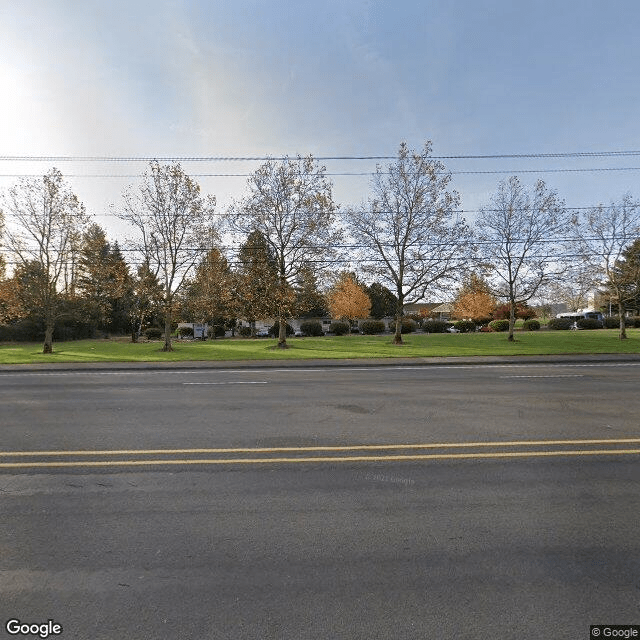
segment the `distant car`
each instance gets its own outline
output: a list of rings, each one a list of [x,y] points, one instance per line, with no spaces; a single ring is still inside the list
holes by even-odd
[[[451,326],[447,328],[447,332],[454,333],[459,333],[460,331],[453,326]]]
[[[269,331],[265,329],[261,329],[261,330],[256,331],[255,336],[258,337],[269,337]]]

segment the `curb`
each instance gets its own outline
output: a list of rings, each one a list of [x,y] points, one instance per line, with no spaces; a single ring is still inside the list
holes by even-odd
[[[243,369],[251,370],[283,368],[338,368],[423,367],[487,365],[560,364],[611,363],[640,363],[640,354],[572,354],[559,355],[515,356],[429,357],[370,359],[319,359],[297,360],[193,361],[161,362],[113,362],[10,364],[0,365],[0,372],[52,372],[97,370],[101,371],[162,370],[170,371],[177,370],[210,369],[214,370]]]

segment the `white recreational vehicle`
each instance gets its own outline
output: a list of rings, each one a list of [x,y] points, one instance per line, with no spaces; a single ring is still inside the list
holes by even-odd
[[[598,321],[602,327],[604,324],[604,318],[601,312],[591,309],[585,309],[572,312],[559,313],[556,317],[559,318],[563,318],[571,320],[577,329],[577,321],[584,319],[592,319]]]

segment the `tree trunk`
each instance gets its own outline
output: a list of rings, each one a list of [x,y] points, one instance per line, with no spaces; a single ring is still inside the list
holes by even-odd
[[[279,325],[278,348],[286,349],[288,346],[286,340],[286,326],[287,328],[286,320],[280,315],[278,319]]]
[[[619,339],[623,340],[627,339],[626,329],[625,316],[626,311],[623,303],[619,301],[618,308],[620,324],[619,325]]]
[[[43,354],[52,354],[53,352],[52,346],[54,327],[55,327],[54,323],[48,321],[45,328],[45,336],[43,348]]]
[[[168,310],[165,316],[165,327],[164,331],[165,341],[162,351],[168,352],[173,350],[171,340],[171,314]]]
[[[515,309],[516,305],[515,301],[511,300],[510,303],[510,311],[509,326],[509,330],[508,341],[513,342],[514,340],[515,313]]]
[[[398,302],[396,310],[396,320],[395,333],[393,343],[399,345],[403,344],[402,333],[402,326],[403,304],[403,299],[400,294],[398,297]]]

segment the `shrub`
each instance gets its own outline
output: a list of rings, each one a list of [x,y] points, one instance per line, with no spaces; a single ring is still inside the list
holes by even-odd
[[[349,331],[350,326],[349,323],[341,321],[336,321],[331,323],[329,330],[332,333],[337,336],[346,335]]]
[[[529,319],[524,321],[523,326],[523,330],[530,331],[537,331],[539,330],[541,325],[539,321],[534,319]]]
[[[424,316],[422,316],[418,313],[412,313],[410,314],[406,314],[404,317],[411,320],[415,322],[416,326],[416,328],[420,328],[421,327],[424,320]]]
[[[315,336],[313,337],[323,336],[324,334],[321,323],[318,321],[306,321],[301,323],[300,328],[302,333],[308,336]]]
[[[416,331],[418,325],[415,321],[407,317],[403,317],[401,321],[401,334],[411,333]],[[395,320],[390,322],[388,328],[390,332],[395,333],[396,328],[396,324]]]
[[[385,333],[385,323],[381,320],[365,320],[361,326],[363,334],[371,335]]]
[[[445,333],[449,327],[450,323],[440,320],[428,320],[423,323],[423,330],[428,333]]]
[[[11,330],[12,336],[10,339],[15,341],[38,342],[44,340],[44,323],[38,320],[27,318],[9,326]]]
[[[249,337],[252,335],[252,331],[250,327],[244,326],[243,326],[238,329],[238,334],[242,337]]]
[[[280,325],[278,320],[269,328],[269,334],[274,337],[279,337],[279,331]],[[295,332],[292,326],[287,323],[286,326],[286,336],[288,337],[294,335]]]
[[[208,332],[208,337],[214,339],[220,337],[224,337],[226,334],[226,329],[224,325],[220,324],[214,324],[213,326],[209,327]]]
[[[499,332],[504,332],[509,330],[509,320],[502,319],[500,320],[495,320],[489,323],[489,327],[494,331]]]
[[[182,337],[192,337],[194,336],[194,332],[193,327],[180,327],[178,330],[178,335]]]
[[[155,327],[149,327],[144,331],[145,337],[149,340],[156,340],[161,339],[163,335],[163,331],[159,328]]]
[[[578,328],[586,330],[590,330],[597,329],[601,328],[601,323],[597,319],[591,318],[584,318],[577,320],[576,324]]]
[[[68,321],[70,322],[57,324],[54,331],[53,337],[54,341],[68,341],[88,338],[94,336],[96,330],[91,325],[78,321]]]
[[[6,342],[14,340],[14,333],[12,325],[0,325],[0,342]]]
[[[627,324],[635,328],[640,328],[640,316],[635,316],[626,320]]]
[[[476,328],[475,322],[468,320],[462,320],[457,322],[453,325],[455,329],[462,333],[474,332]]]
[[[548,322],[547,327],[551,330],[569,330],[573,323],[570,319],[566,318],[551,318]]]
[[[610,317],[604,317],[604,327],[607,328],[613,328],[611,329],[619,328],[620,324],[620,316],[612,316]],[[640,326],[635,324],[635,318],[625,318],[625,326],[629,327],[632,326]]]

